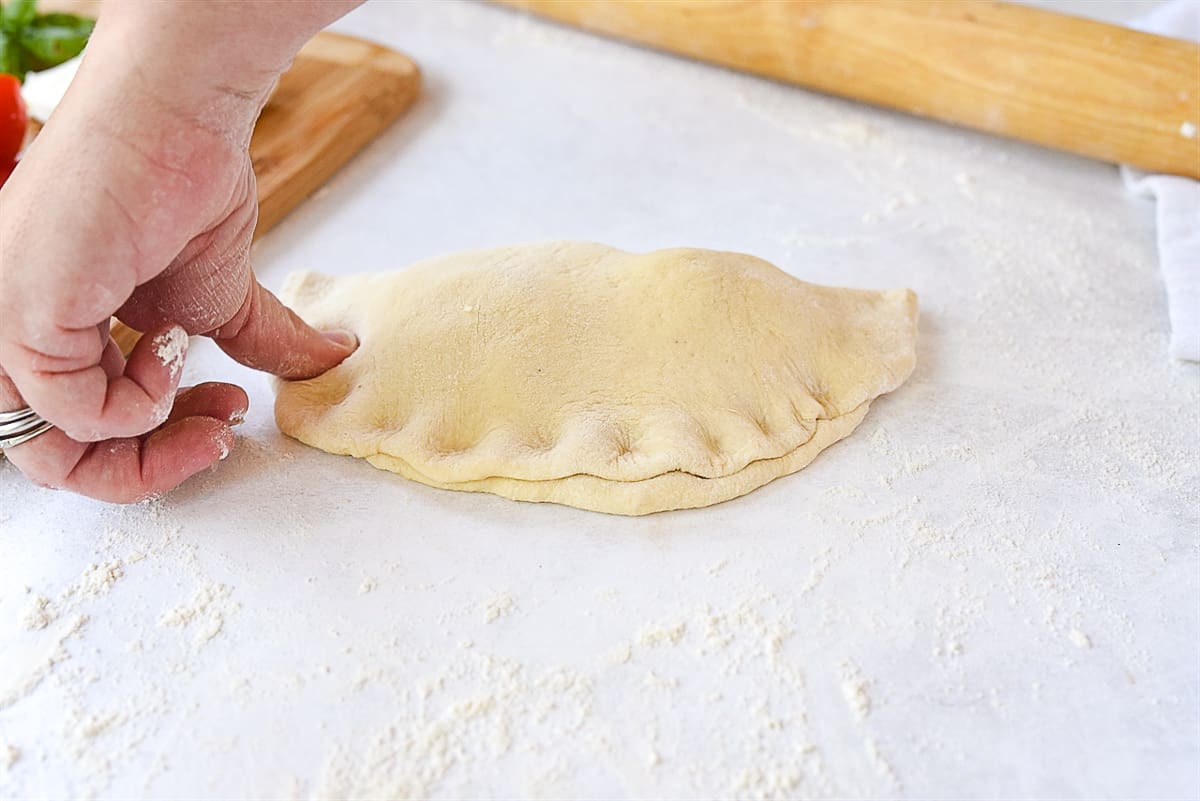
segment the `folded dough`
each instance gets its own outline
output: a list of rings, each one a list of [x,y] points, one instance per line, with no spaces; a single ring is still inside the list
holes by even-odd
[[[425,261],[398,272],[339,277],[300,272],[289,276],[281,296],[315,327],[354,330],[361,347],[341,365],[312,380],[279,383],[275,417],[282,432],[331,453],[350,455],[434,487],[494,493],[517,500],[550,501],[609,513],[638,514],[709,505],[741,495],[808,464],[821,450],[853,431],[873,399],[901,384],[914,368],[917,298],[909,289],[882,292],[821,287],[800,281],[754,256],[693,249],[675,249],[635,255],[591,242],[556,242],[464,253]]]

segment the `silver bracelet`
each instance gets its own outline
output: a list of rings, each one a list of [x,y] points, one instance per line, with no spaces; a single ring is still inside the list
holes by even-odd
[[[20,409],[8,412],[0,412],[0,450],[8,449],[29,441],[51,429],[53,425],[43,419],[28,406]]]

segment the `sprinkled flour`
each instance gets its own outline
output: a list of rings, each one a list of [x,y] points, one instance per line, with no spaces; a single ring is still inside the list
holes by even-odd
[[[172,378],[176,377],[182,368],[184,360],[188,347],[188,336],[185,330],[177,326],[173,326],[155,337],[151,343],[157,357],[162,365],[169,368]]]
[[[488,601],[485,605],[483,611],[483,615],[485,623],[490,623],[502,617],[512,613],[515,607],[515,603],[511,595],[504,593]]]
[[[158,625],[166,627],[186,627],[194,624],[195,637],[194,641],[196,645],[203,645],[217,635],[223,627],[225,615],[230,606],[227,600],[232,590],[227,586],[206,580],[198,585],[187,600],[165,610],[158,618]]]
[[[20,622],[22,628],[32,631],[44,629],[58,617],[51,607],[49,599],[40,595],[34,595],[22,615]]]

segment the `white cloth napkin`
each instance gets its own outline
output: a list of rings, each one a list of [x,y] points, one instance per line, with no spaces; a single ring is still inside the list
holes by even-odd
[[[1128,167],[1121,167],[1126,187],[1139,195],[1157,199],[1157,243],[1163,278],[1167,294],[1171,331],[1169,355],[1177,360],[1200,361],[1200,182],[1178,176],[1150,174]],[[1151,13],[1131,24],[1135,28],[1148,32],[1200,42],[1200,0],[1174,0],[1158,7]],[[1181,122],[1180,135],[1196,140],[1197,159],[1200,159],[1200,118]]]

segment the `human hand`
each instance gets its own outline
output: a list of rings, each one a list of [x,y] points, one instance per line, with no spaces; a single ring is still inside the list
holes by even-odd
[[[356,346],[352,334],[315,332],[257,283],[247,259],[258,206],[247,146],[254,122],[276,78],[311,30],[286,31],[253,50],[255,62],[206,68],[213,54],[196,51],[197,19],[179,28],[168,10],[194,4],[130,4],[102,18],[71,91],[0,192],[0,412],[28,406],[57,427],[5,453],[33,481],[110,501],[128,502],[163,493],[227,455],[248,400],[242,390],[229,384],[207,383],[176,394],[189,334],[205,334],[239,362],[291,379],[312,377],[339,363]],[[107,333],[112,314],[145,334],[126,360]],[[347,3],[307,3],[306,7],[328,6],[327,14],[344,11]],[[216,23],[208,33],[218,43],[223,34]],[[156,36],[154,47],[139,47],[150,33]]]

